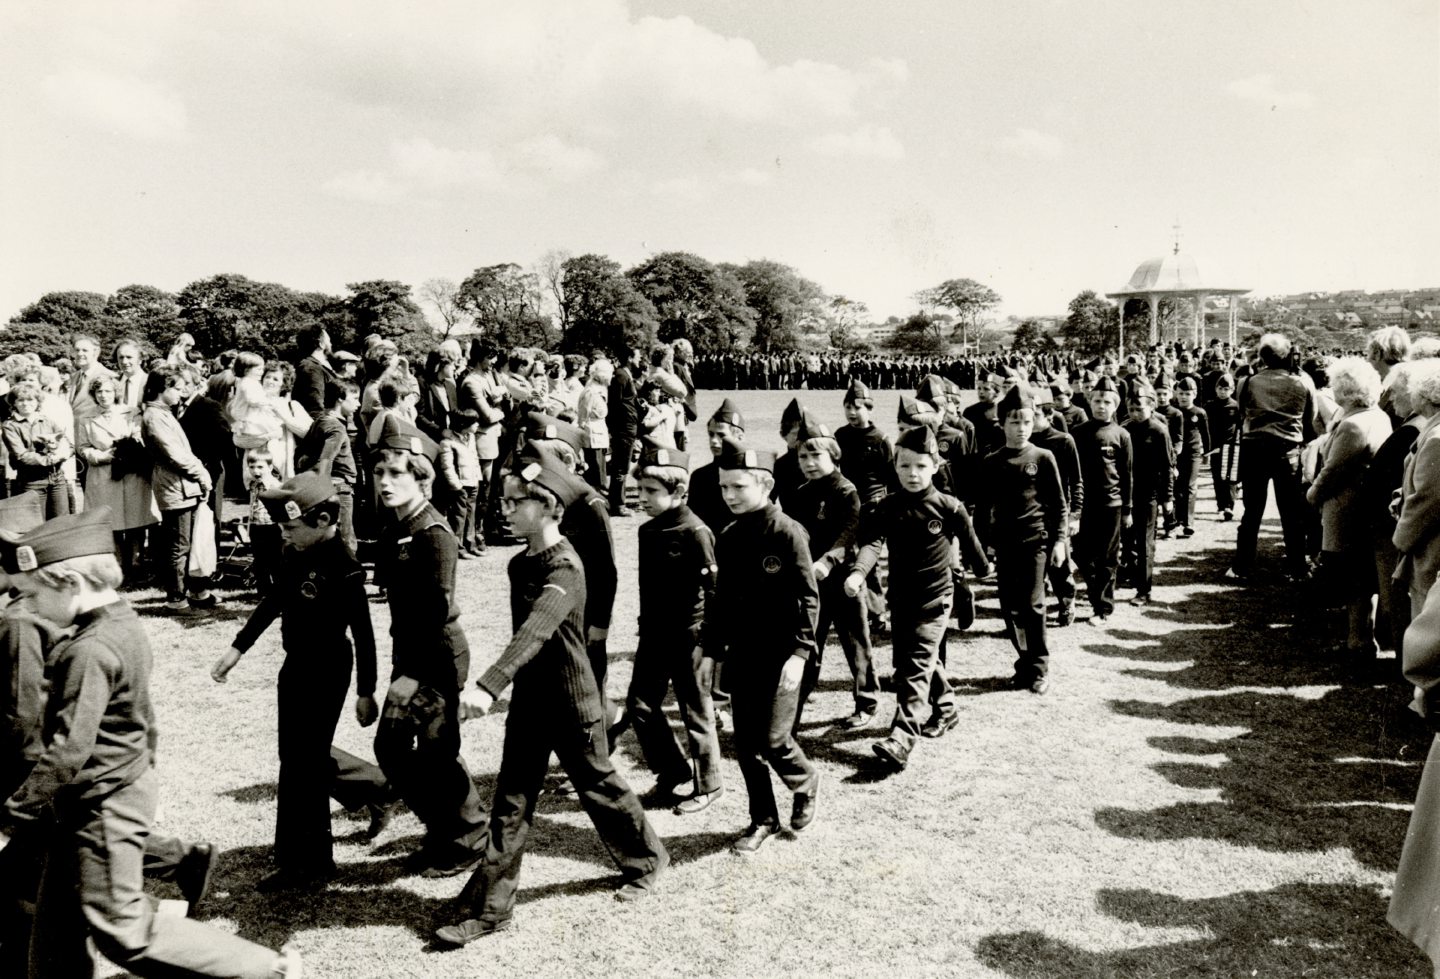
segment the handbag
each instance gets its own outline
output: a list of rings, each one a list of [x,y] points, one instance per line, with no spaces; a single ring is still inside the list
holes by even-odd
[[[214,515],[208,503],[203,500],[196,507],[191,530],[191,545],[187,565],[188,575],[198,578],[207,578],[214,574],[218,558]]]

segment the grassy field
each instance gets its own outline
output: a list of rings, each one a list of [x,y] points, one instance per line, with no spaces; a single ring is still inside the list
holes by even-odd
[[[806,712],[802,743],[827,777],[817,822],[800,837],[775,839],[748,861],[726,851],[747,820],[742,780],[727,761],[727,796],[697,817],[650,814],[676,861],[657,899],[630,907],[613,902],[614,871],[583,812],[569,799],[542,798],[527,855],[515,931],[451,952],[435,952],[428,936],[462,883],[407,877],[400,860],[419,840],[418,822],[404,812],[374,845],[361,838],[363,823],[335,813],[343,877],[321,895],[270,899],[251,890],[268,866],[276,782],[274,682],[282,658],[276,627],[219,687],[207,675],[249,607],[239,599],[209,617],[148,620],[155,649],[164,827],[185,837],[211,839],[221,852],[214,893],[199,915],[273,946],[293,940],[317,977],[592,975],[1124,977],[1205,976],[1425,977],[1425,959],[1384,924],[1385,906],[1428,740],[1395,686],[1372,685],[1326,655],[1332,621],[1278,580],[1277,525],[1269,520],[1261,546],[1276,574],[1246,590],[1222,579],[1235,526],[1217,522],[1207,489],[1195,539],[1160,543],[1156,604],[1140,611],[1124,603],[1104,631],[1082,623],[1053,632],[1053,688],[1043,698],[1004,689],[1012,658],[991,588],[983,588],[976,626],[950,642],[950,670],[961,695],[962,724],[942,741],[921,743],[907,772],[886,779],[873,767],[868,734],[832,728],[850,709],[845,661],[831,642],[819,693]],[[504,565],[512,551],[494,549],[484,560],[462,563],[460,594],[477,673],[509,639]],[[623,696],[635,644],[636,517],[615,522],[622,585],[610,640],[612,696]],[[487,798],[493,786],[502,733],[504,701],[494,716],[466,724],[464,754]],[[756,442],[778,447],[777,422],[788,393],[736,394]],[[616,761],[638,792],[651,785],[628,734]],[[345,717],[337,743],[370,757],[370,734]],[[839,391],[805,397],[826,421],[842,422]],[[896,397],[880,396],[877,419],[892,429]],[[378,633],[389,629],[385,605],[371,605]],[[138,592],[137,605],[153,612],[160,596]],[[702,419],[722,395],[701,397]]]

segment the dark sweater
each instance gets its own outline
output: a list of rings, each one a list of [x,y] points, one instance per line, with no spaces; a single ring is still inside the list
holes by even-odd
[[[376,552],[376,561],[385,582],[392,621],[392,680],[405,675],[442,691],[459,689],[469,673],[469,649],[455,601],[456,567],[458,548],[453,534],[444,518],[428,503],[405,519],[385,521]]]
[[[966,565],[982,578],[989,573],[989,565],[964,505],[952,496],[941,493],[932,486],[917,494],[902,490],[887,497],[863,517],[859,533],[859,549],[852,571],[867,576],[880,560],[882,545],[889,544],[888,598],[892,606],[912,610],[922,609],[952,593],[954,560],[952,541],[958,541]]]
[[[729,660],[737,669],[767,671],[780,668],[788,656],[808,660],[815,652],[814,630],[818,613],[818,596],[805,530],[774,503],[736,517],[716,540],[717,583],[704,617],[703,642],[706,655],[717,660]]]
[[[641,525],[638,531],[640,627],[641,638],[694,629],[702,624],[706,608],[716,580],[715,535],[687,506],[682,505],[665,512]]]

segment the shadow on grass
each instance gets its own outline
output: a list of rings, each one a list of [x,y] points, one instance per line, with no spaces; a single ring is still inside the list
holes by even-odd
[[[271,781],[223,791],[218,794],[243,804],[274,803],[278,797],[278,782]]]
[[[1103,889],[1097,893],[1097,909],[1116,919],[1151,927],[1194,928],[1204,937],[1116,951],[1091,951],[1033,931],[988,935],[980,941],[975,952],[980,963],[1005,974],[1030,979],[1097,979],[1120,976],[1291,976],[1392,979],[1430,975],[1423,955],[1385,924],[1386,900],[1378,889],[1349,884],[1312,884],[1296,883],[1261,892],[1240,892],[1216,898],[1188,899],[1142,890]]]

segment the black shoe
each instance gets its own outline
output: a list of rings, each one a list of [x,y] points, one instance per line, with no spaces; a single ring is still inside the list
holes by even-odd
[[[455,946],[461,946],[482,937],[502,931],[509,930],[512,926],[510,917],[497,920],[466,919],[456,924],[439,927],[434,933],[434,937],[442,943]]]
[[[889,767],[901,772],[907,765],[909,751],[893,738],[888,738],[876,742],[871,746],[874,753]]]
[[[771,823],[751,824],[740,838],[732,845],[731,852],[740,855],[747,855],[756,852],[769,837],[779,832],[779,825]]]
[[[638,878],[627,881],[616,890],[614,896],[617,902],[630,903],[646,899],[654,894],[659,881],[671,862],[668,853],[662,850],[660,858],[654,870]]]
[[[199,597],[189,597],[188,602],[189,606],[192,610],[203,611],[213,610],[223,604],[223,600],[218,596],[211,593],[207,592]]]
[[[1073,602],[1069,601],[1061,602],[1057,615],[1057,619],[1056,623],[1057,627],[1065,627],[1070,625],[1074,620],[1074,609]]]
[[[390,805],[379,803],[368,803],[367,808],[369,816],[369,823],[364,835],[368,840],[373,840],[379,837],[387,827],[391,817]]]
[[[181,859],[175,871],[175,881],[184,899],[189,906],[189,914],[193,915],[196,905],[204,899],[210,887],[214,863],[214,853],[212,845],[206,841],[191,846]]]
[[[255,891],[262,893],[271,893],[290,890],[313,890],[318,889],[334,876],[335,871],[334,866],[302,870],[295,870],[284,868],[277,869],[261,878],[255,885]]]
[[[796,832],[802,831],[812,822],[815,816],[817,807],[817,799],[821,776],[817,773],[814,784],[808,792],[796,792],[793,797],[792,808],[791,829]]]
[[[1230,522],[1233,518],[1233,511],[1230,509],[1226,509],[1221,512],[1222,522]]]
[[[1195,535],[1195,531],[1193,527],[1185,526],[1181,532],[1181,537],[1187,539],[1191,538]]]
[[[959,721],[957,710],[931,716],[921,728],[921,735],[927,738],[940,738],[958,725]]]

